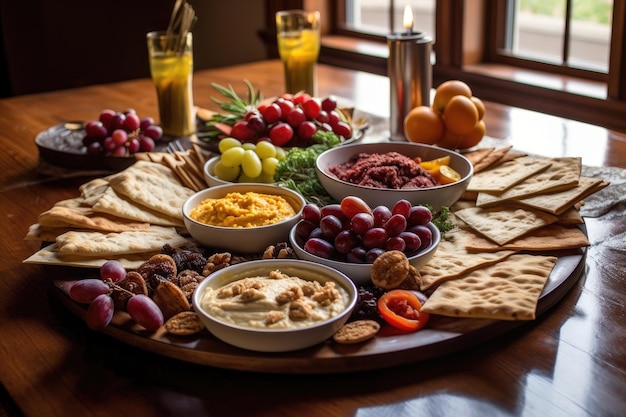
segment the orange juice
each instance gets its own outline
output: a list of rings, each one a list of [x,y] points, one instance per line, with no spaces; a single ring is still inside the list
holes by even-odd
[[[299,32],[285,33],[278,34],[278,47],[280,56],[283,62],[285,71],[286,89],[286,93],[296,93],[300,91],[304,91],[312,95],[316,94],[315,66],[318,58],[320,47],[320,41],[319,32],[312,30],[303,30]]]
[[[152,78],[156,88],[159,110],[160,124],[164,133],[169,136],[184,136],[192,134],[195,130],[195,117],[193,103],[192,85],[193,65],[193,55],[191,49],[191,39],[189,35],[188,42],[189,46],[182,51],[178,52],[158,47],[166,43],[162,42],[149,44],[150,69]]]

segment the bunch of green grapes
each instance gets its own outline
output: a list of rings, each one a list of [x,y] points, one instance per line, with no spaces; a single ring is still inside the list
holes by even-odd
[[[260,141],[256,144],[252,143],[243,143],[237,139],[231,137],[222,139],[219,141],[219,151],[221,155],[220,159],[215,166],[214,172],[217,177],[222,180],[232,182],[251,182],[274,183],[274,176],[278,162],[285,159],[286,152],[282,147],[276,146],[268,141]]]

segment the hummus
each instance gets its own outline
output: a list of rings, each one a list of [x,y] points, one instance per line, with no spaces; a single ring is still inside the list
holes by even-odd
[[[248,192],[244,193],[232,192],[222,198],[214,199],[205,199],[189,213],[191,218],[202,223],[216,226],[240,228],[263,226],[280,222],[296,214],[294,208],[281,196]]]
[[[207,313],[225,322],[245,327],[265,329],[294,329],[306,327],[330,319],[344,311],[348,303],[348,292],[331,281],[323,283],[286,275],[277,270],[271,272],[266,276],[250,277],[235,281],[217,289],[208,288],[202,296],[200,305]]]

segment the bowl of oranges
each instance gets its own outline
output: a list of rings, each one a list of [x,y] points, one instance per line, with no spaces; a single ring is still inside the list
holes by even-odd
[[[444,148],[456,150],[468,149],[477,145],[482,139],[485,133],[486,126],[484,121],[485,109],[484,103],[479,98],[474,96],[470,87],[461,80],[449,80],[437,86],[431,106],[422,105],[411,109],[404,120],[404,130],[408,141],[412,142],[438,146]]]

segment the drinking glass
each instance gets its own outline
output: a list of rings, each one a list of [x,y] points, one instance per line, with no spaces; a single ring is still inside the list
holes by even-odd
[[[286,86],[286,93],[295,93],[303,91],[313,96],[316,96],[316,77],[315,68],[320,49],[320,13],[316,11],[310,12],[299,10],[285,10],[276,12],[276,24],[278,48],[279,54],[284,65],[284,70]]]
[[[164,31],[156,31],[147,33],[147,39],[151,76],[156,88],[159,110],[160,124],[165,135],[178,137],[191,135],[195,130],[195,113],[193,103],[192,83],[193,67],[192,33],[188,31],[184,37],[176,34],[170,36]]]

